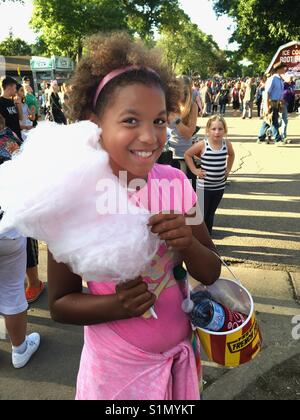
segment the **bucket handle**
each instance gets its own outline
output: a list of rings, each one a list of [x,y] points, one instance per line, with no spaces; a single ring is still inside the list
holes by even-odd
[[[218,258],[221,262],[227,269],[237,283],[237,284],[242,285],[241,281],[240,281],[229,267],[224,260],[220,255],[213,251],[212,251]]]
[[[182,309],[185,313],[189,314],[193,309],[193,304],[191,298],[191,286],[190,286],[188,281],[188,277],[187,276],[185,280],[186,284],[187,296],[184,300],[182,304]],[[229,267],[222,258],[221,256],[214,251],[212,251],[231,274],[235,281],[238,285],[242,286],[242,285],[241,281],[240,281]]]

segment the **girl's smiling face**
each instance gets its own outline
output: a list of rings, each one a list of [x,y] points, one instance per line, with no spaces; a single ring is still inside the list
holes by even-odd
[[[102,129],[101,142],[102,146],[108,153],[110,157],[110,164],[115,175],[118,176],[120,171],[127,171],[129,183],[132,179],[139,178],[146,179],[153,166],[161,154],[167,139],[167,117],[166,100],[164,92],[158,86],[148,86],[138,83],[119,88],[114,94],[112,102],[107,105],[102,116],[98,118],[97,122]]]

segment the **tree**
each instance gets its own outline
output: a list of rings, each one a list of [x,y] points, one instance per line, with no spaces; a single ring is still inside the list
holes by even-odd
[[[188,16],[182,11],[178,10],[176,22],[167,26],[162,26],[160,39],[157,45],[163,50],[166,61],[170,64],[175,72],[183,74],[191,74],[197,72],[202,78],[206,78],[220,72],[224,71],[227,65],[226,58],[213,40],[211,36],[205,34],[199,29],[197,25],[193,24]]]
[[[47,46],[47,54],[66,55],[75,58],[79,58],[82,53],[84,37],[100,31],[110,31],[114,30],[127,29],[125,10],[121,6],[120,1],[102,0],[33,0],[34,10],[31,25],[42,37]]]
[[[127,16],[127,20],[129,28],[143,39],[147,41],[152,41],[154,37],[154,33],[162,26],[168,25],[170,21],[174,21],[174,17],[179,9],[179,5],[178,0],[121,0]]]
[[[48,50],[47,45],[43,38],[44,37],[38,37],[35,43],[31,45],[31,50],[32,56],[47,56],[47,52]]]
[[[33,0],[34,8],[34,13],[31,22],[31,26],[40,34],[47,46],[48,54],[53,54],[68,55],[73,57],[77,56],[81,56],[84,37],[100,31],[105,32],[116,30],[126,30],[139,36],[150,43],[154,43],[154,34],[156,29],[172,15],[172,9],[178,7],[178,0],[113,0],[63,0]]]
[[[231,40],[240,43],[240,52],[256,64],[256,62],[261,70],[265,70],[279,46],[293,40],[298,40],[300,32],[300,4],[299,0],[214,0],[214,7],[218,15],[227,14],[235,20],[236,27]]]
[[[22,56],[31,55],[31,46],[29,45],[24,41],[19,38],[14,38],[13,34],[10,30],[9,36],[0,43],[0,54],[6,56]]]

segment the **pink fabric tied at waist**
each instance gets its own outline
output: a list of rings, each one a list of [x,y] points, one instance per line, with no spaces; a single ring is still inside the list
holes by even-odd
[[[189,339],[185,340],[174,348],[162,354],[147,353],[126,342],[105,324],[104,324],[85,328],[85,344],[83,350],[77,384],[76,400],[200,400],[199,383],[194,352]]]

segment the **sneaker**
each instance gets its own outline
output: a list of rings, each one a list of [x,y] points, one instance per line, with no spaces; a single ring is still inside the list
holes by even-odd
[[[257,144],[261,144],[265,143],[265,140],[259,139],[257,140]]]
[[[25,292],[27,301],[28,303],[32,303],[38,300],[40,296],[43,292],[45,290],[45,286],[43,282],[40,281],[40,283],[39,287],[28,287]]]
[[[19,369],[24,367],[29,361],[34,354],[38,349],[40,345],[40,336],[38,333],[34,333],[26,337],[27,347],[26,351],[22,354],[19,354],[13,351],[12,354],[12,363],[14,367],[14,368]]]

